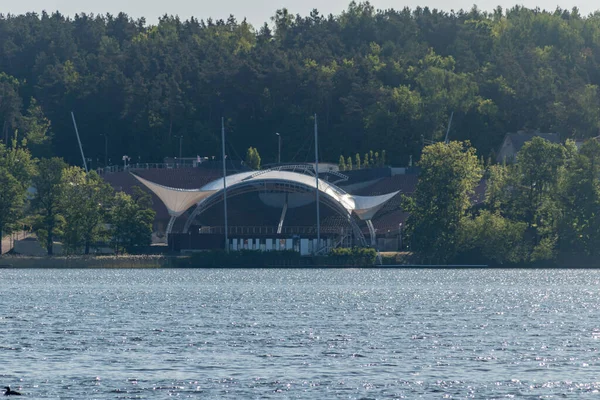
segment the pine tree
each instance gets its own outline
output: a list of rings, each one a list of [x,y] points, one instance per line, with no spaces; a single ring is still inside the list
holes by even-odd
[[[340,155],[338,166],[340,171],[345,171],[346,169],[346,165],[345,160],[343,156],[344,155]]]
[[[247,151],[246,155],[246,159],[245,161],[248,166],[253,169],[256,170],[260,169],[261,163],[261,158],[256,148],[250,147]]]

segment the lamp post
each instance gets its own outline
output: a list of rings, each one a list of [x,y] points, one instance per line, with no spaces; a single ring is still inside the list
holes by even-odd
[[[401,223],[399,223],[399,248],[401,252],[402,250],[402,228],[403,224]]]
[[[281,137],[280,133],[275,132],[278,137],[278,164],[282,163],[281,162]]]
[[[181,160],[182,156],[182,143],[183,135],[178,135],[180,136],[176,136],[174,137],[179,138],[179,157]]]
[[[99,134],[104,137],[105,141],[104,162],[105,160],[104,165],[105,167],[108,166],[108,150],[107,152],[108,144],[108,137],[106,133]]]

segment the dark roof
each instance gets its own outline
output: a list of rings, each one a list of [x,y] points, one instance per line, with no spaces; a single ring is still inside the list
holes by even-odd
[[[507,134],[507,138],[509,138],[513,145],[515,152],[517,152],[523,147],[525,143],[531,140],[535,137],[540,137],[549,141],[553,143],[560,143],[560,138],[558,134],[554,133],[531,133],[520,132],[516,133],[511,133]]]

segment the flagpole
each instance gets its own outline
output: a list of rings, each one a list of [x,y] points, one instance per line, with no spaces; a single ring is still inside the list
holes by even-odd
[[[315,112],[314,119],[315,146],[315,164],[316,186],[316,207],[317,229],[317,252],[320,247],[320,219],[319,196],[319,180],[318,157],[318,136],[317,119],[317,115]]]
[[[79,146],[83,162],[84,167],[87,174],[88,170],[87,163],[84,155],[80,138],[78,131],[77,125],[75,119],[73,111],[71,111],[72,120],[74,125],[75,130]]]
[[[228,229],[227,203],[227,194],[226,171],[225,148],[225,134],[224,123],[224,119],[222,116],[222,149],[223,171],[223,185],[224,193],[223,191],[224,201],[224,212],[225,234],[225,249],[227,253],[229,252]]]

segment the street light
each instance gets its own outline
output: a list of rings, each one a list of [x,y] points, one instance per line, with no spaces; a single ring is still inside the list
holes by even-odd
[[[100,136],[104,136],[105,141],[105,145],[104,164],[105,167],[108,166],[108,161],[107,163],[108,157],[107,151],[108,145],[108,137],[106,133],[101,133]]]
[[[402,228],[403,224],[401,223],[399,223],[399,246],[401,252],[402,250]]]
[[[182,143],[183,135],[178,135],[180,136],[175,136],[173,137],[179,138],[179,157],[181,160],[182,156]]]
[[[278,164],[282,163],[281,162],[281,137],[280,133],[275,132],[278,137]]]

